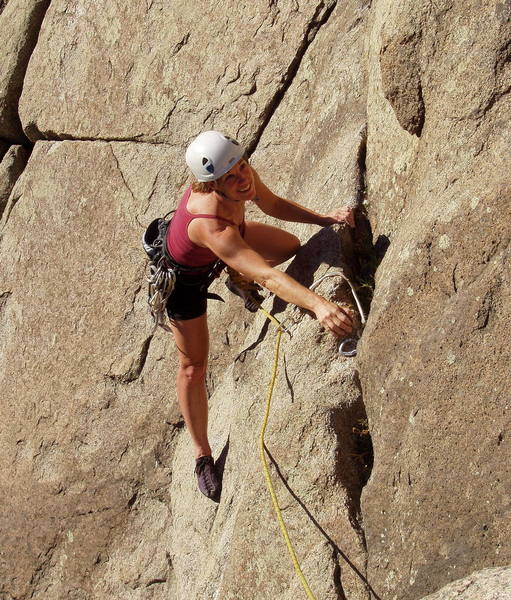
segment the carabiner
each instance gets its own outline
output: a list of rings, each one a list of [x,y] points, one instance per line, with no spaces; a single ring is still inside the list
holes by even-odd
[[[340,354],[347,357],[351,357],[356,356],[357,352],[357,346],[358,340],[354,338],[345,338],[340,344],[338,350]]]

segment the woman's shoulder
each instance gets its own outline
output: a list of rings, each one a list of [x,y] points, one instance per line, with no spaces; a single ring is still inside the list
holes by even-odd
[[[199,214],[217,214],[218,210],[218,199],[214,192],[202,193],[204,192],[194,192],[192,189],[188,198],[186,207],[189,212]]]

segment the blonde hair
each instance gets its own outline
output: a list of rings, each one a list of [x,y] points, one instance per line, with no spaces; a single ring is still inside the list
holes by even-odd
[[[194,180],[192,183],[192,188],[193,192],[198,193],[210,193],[214,188],[214,183],[213,181],[205,182]]]
[[[208,193],[212,192],[215,188],[215,181],[210,181],[204,182],[195,180],[191,183],[193,192],[198,193]],[[249,165],[249,159],[248,154],[249,153],[245,152],[241,160],[245,160]]]

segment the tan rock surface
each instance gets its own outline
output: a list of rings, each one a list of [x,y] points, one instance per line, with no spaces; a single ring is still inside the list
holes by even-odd
[[[51,0],[9,0],[0,4],[0,38],[2,42],[2,54],[0,60],[0,136],[13,142],[22,143],[27,141],[22,129],[18,113],[18,104],[29,59],[36,44],[41,24],[49,4]]]
[[[28,136],[34,140],[42,137],[124,139],[168,142],[181,145],[202,129],[214,128],[229,131],[243,141],[251,140],[271,108],[274,97],[320,25],[335,4],[334,0],[309,2],[301,5],[291,0],[279,3],[258,1],[242,5],[232,1],[214,5],[192,4],[183,0],[171,3],[145,2],[132,5],[128,11],[116,3],[91,3],[84,0],[55,0],[48,11],[46,22],[28,71],[20,104],[20,115]]]
[[[501,568],[485,569],[471,574],[470,576],[452,583],[446,586],[437,592],[426,597],[422,600],[508,600],[511,596],[511,567],[503,567]]]
[[[36,144],[26,168],[11,191],[0,224],[0,407],[0,596],[11,599],[286,600],[303,597],[274,518],[257,456],[257,441],[274,347],[273,328],[244,310],[219,279],[213,287],[227,302],[211,304],[210,400],[212,446],[225,460],[223,497],[218,507],[197,492],[189,438],[174,400],[175,353],[168,333],[154,334],[146,308],[140,236],[147,222],[173,208],[188,179],[182,159],[186,142],[201,129],[216,127],[238,136],[254,153],[252,162],[274,191],[321,212],[364,199],[367,167],[367,210],[380,255],[391,242],[377,273],[374,303],[358,360],[339,358],[334,341],[308,316],[302,316],[290,339],[285,338],[266,444],[276,462],[272,474],[302,566],[320,600],[415,600],[481,568],[509,564],[509,269],[510,9],[507,2],[392,0],[299,3],[294,1],[196,6],[150,2],[129,8],[72,0],[53,0],[31,59],[20,104],[21,120],[30,139],[53,138]],[[330,269],[351,269],[352,246],[361,251],[363,237],[294,223],[288,227],[307,244],[288,271],[307,285]],[[324,281],[319,291],[342,302],[350,294],[337,278]],[[373,461],[365,419],[366,406],[375,449],[373,475],[360,498]],[[0,3],[0,31],[9,11],[21,2]],[[282,302],[265,304],[286,318]],[[366,157],[366,86],[369,90]],[[92,141],[61,141],[57,138],[88,138]],[[480,584],[469,577],[467,592]]]
[[[2,591],[15,597],[60,598],[72,594],[78,598],[165,598],[171,575],[167,559],[169,512],[168,485],[170,481],[173,441],[182,424],[174,399],[174,361],[168,334],[151,338],[152,325],[145,306],[144,264],[139,241],[148,208],[160,212],[170,204],[169,193],[179,172],[175,150],[160,145],[59,142],[37,143],[25,172],[13,190],[4,219],[1,244],[3,271],[0,296],[2,422],[10,425],[0,431],[1,470]],[[221,339],[212,339],[212,354],[231,362],[233,352]],[[237,331],[226,328],[235,343]]]
[[[314,593],[320,598],[368,598],[365,582],[365,545],[358,507],[360,490],[369,471],[353,427],[365,418],[353,363],[338,357],[333,341],[320,333],[318,326],[307,317],[299,325],[292,340],[285,339],[280,378],[276,389],[267,444],[295,496],[290,494],[272,469],[291,535]],[[215,456],[227,453],[222,500],[218,510],[194,493],[195,482],[177,478],[171,489],[173,512],[172,558],[178,582],[178,597],[235,599],[301,597],[303,593],[294,572],[272,510],[261,472],[256,446],[274,348],[273,331],[258,317],[246,336],[249,350],[233,365],[211,399],[211,429]],[[365,142],[365,75],[363,58],[363,31],[368,8],[361,2],[338,5],[305,54],[299,69],[263,133],[252,162],[273,190],[323,213],[351,201],[355,204],[363,193],[359,161]],[[333,232],[324,231],[314,237],[288,271],[308,286],[330,266],[337,267],[343,253]],[[191,471],[191,447],[186,436],[177,447],[174,470],[178,472]],[[289,224],[285,227],[305,241],[311,236],[311,225]],[[329,280],[320,291],[333,293],[340,280]],[[249,209],[249,216],[279,224],[254,209]],[[350,249],[350,235],[343,235],[345,248]]]
[[[162,333],[153,340],[141,282],[143,262],[138,243],[142,223],[169,208],[169,193],[183,169],[174,149],[159,145],[93,142],[38,142],[22,177],[13,189],[4,217],[0,252],[5,256],[1,296],[2,420],[11,426],[2,432],[2,495],[1,528],[5,533],[2,559],[5,572],[2,584],[12,595],[33,597],[164,598],[175,587],[177,596],[190,585],[180,571],[187,554],[171,539],[189,538],[188,527],[181,522],[198,517],[189,506],[209,504],[197,494],[186,433],[175,459],[172,446],[182,423],[173,400],[173,359],[168,336]],[[352,371],[336,367],[339,363],[331,341],[320,361],[322,378],[313,400],[304,397],[304,410],[299,419],[273,423],[286,449],[289,437],[297,434],[295,489],[324,531],[321,535],[295,507],[297,540],[308,525],[311,539],[305,549],[313,576],[331,596],[342,585],[363,594],[361,578],[339,558],[342,550],[363,574],[364,552],[357,505],[361,487],[358,460],[348,455],[356,441],[349,425],[361,415],[360,394]],[[219,537],[238,526],[241,537],[226,549],[225,580],[235,582],[247,546],[240,521],[246,503],[257,503],[272,516],[268,498],[261,494],[263,481],[254,451],[257,427],[236,428],[244,422],[253,399],[251,386],[259,387],[262,376],[247,358],[248,374],[241,372],[229,403],[240,399],[230,424],[224,411],[213,413],[214,440],[226,434],[225,426],[233,427],[233,453],[229,456],[226,494],[238,496],[224,501],[225,524],[218,522]],[[255,328],[245,330],[238,298],[226,298],[227,304],[214,303],[211,312],[217,334],[212,336],[210,389],[223,385],[215,395],[223,400],[224,388],[232,385],[232,374],[223,377],[247,334],[251,344]],[[310,274],[325,261],[338,265],[338,236],[326,229],[307,255],[311,265],[299,264],[297,272]],[[259,551],[260,570],[283,564],[279,581],[293,582],[284,548],[277,545],[273,557]],[[286,360],[286,376],[293,378],[317,358],[301,352]],[[329,438],[328,450],[318,450],[313,469],[300,446],[317,446],[326,431]],[[334,482],[323,499],[313,485],[319,477]],[[327,392],[340,376],[345,394],[333,400]],[[306,379],[295,384],[297,399],[311,392]],[[277,391],[285,406],[291,396],[284,379]],[[259,529],[253,543],[264,549],[267,532]],[[207,588],[220,583],[207,577],[195,583]],[[252,447],[251,472],[245,471],[247,447]],[[263,370],[271,364],[272,340],[264,359]],[[238,486],[253,488],[248,496],[234,494]],[[309,420],[317,420],[312,432],[302,432]],[[341,453],[344,466],[341,473],[334,453]],[[257,580],[245,579],[245,595]],[[315,416],[315,402],[322,403],[321,416]],[[297,349],[305,345],[307,336],[297,339]],[[23,540],[21,556],[12,551]],[[324,292],[335,293],[336,286],[328,284]],[[299,472],[311,474],[300,484]],[[172,476],[176,487],[167,488]]]
[[[395,81],[412,81],[408,71],[419,72],[426,118],[419,139],[403,131],[398,124],[416,112],[417,99],[404,88],[390,109],[386,99],[385,78],[372,77],[368,102],[369,128],[367,161],[368,177],[368,208],[376,236],[389,236],[390,246],[377,273],[376,291],[360,357],[362,386],[374,445],[375,467],[363,495],[362,510],[369,551],[369,579],[383,598],[417,598],[482,567],[499,566],[510,562],[509,382],[510,242],[508,145],[510,140],[509,51],[511,24],[490,4],[471,2],[441,2],[423,13],[418,4],[412,24],[422,41],[413,59],[420,61],[418,69],[401,55],[382,57],[383,47],[410,38],[412,25],[397,2],[379,1],[374,6],[370,51],[370,77],[384,68],[391,71]]]
[[[275,181],[274,191],[325,214],[334,209],[347,204],[356,205],[362,198],[364,185],[362,172],[365,146],[366,104],[366,66],[364,58],[364,48],[368,11],[367,1],[352,0],[348,2],[338,3],[327,22],[321,29],[303,58],[300,68],[263,134],[252,160],[263,177]],[[310,234],[310,226],[290,223],[287,228],[305,241]],[[270,223],[278,225],[278,221],[267,219]]]

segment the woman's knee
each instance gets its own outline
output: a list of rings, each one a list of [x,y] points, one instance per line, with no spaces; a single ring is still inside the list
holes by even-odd
[[[294,235],[286,232],[286,243],[281,247],[280,251],[280,255],[276,257],[275,264],[276,265],[280,264],[286,261],[296,255],[301,246],[301,241]]]
[[[185,379],[188,383],[192,383],[204,380],[206,375],[207,367],[207,360],[195,361],[182,360],[179,365],[178,370],[177,376]]]
[[[298,237],[292,234],[289,234],[291,238],[290,241],[290,255],[289,257],[293,256],[297,253],[301,246],[301,243]]]

